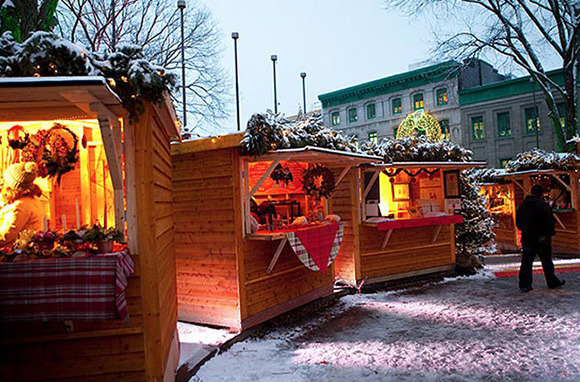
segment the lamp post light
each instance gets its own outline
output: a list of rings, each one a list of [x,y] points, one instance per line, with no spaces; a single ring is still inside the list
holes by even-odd
[[[231,36],[234,41],[234,49],[235,71],[235,79],[236,101],[237,123],[237,129],[239,132],[241,128],[240,125],[240,116],[239,95],[239,91],[238,68],[237,45],[237,40],[239,37],[239,33],[237,32],[232,32]]]
[[[306,72],[302,72],[301,71],[300,76],[302,79],[303,100],[303,105],[304,115],[306,116],[307,111],[306,108],[306,95],[305,84]]]
[[[274,113],[277,114],[278,110],[277,96],[276,83],[276,67],[277,55],[271,55],[271,59],[273,64],[273,79],[274,99]]]
[[[187,125],[187,118],[186,95],[186,86],[185,63],[185,45],[184,22],[184,11],[186,7],[186,3],[185,0],[178,0],[177,5],[180,11],[181,17],[181,47],[182,81],[182,91],[183,113],[183,127],[185,128]]]

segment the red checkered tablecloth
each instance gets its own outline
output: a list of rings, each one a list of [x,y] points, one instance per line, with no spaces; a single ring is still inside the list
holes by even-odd
[[[119,319],[128,320],[128,314],[125,293],[128,277],[134,272],[134,263],[127,249],[120,252],[98,255],[88,258],[66,258],[39,260],[13,263],[0,263],[0,319],[10,321],[47,320],[98,320]]]
[[[327,269],[335,259],[338,254],[343,238],[344,224],[332,223],[302,229],[298,229],[285,233],[293,250],[303,264],[309,269],[313,271],[321,271],[325,273]]]

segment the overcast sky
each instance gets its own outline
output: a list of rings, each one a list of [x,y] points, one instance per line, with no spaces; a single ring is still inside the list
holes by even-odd
[[[230,132],[236,130],[233,43],[230,32],[239,31],[238,51],[241,107],[241,125],[243,131],[249,117],[254,113],[273,109],[273,83],[271,54],[277,54],[277,81],[279,110],[287,115],[295,115],[302,102],[302,87],[300,72],[306,72],[307,110],[311,111],[320,94],[406,71],[410,65],[429,59],[433,42],[431,26],[425,21],[429,16],[422,14],[421,19],[413,20],[393,10],[386,10],[382,0],[198,0],[209,9],[218,25],[223,42],[222,63],[231,83],[231,97],[227,104],[230,117],[222,121],[218,130],[206,127],[198,132],[204,136],[209,132]],[[557,63],[546,67],[556,67]]]
[[[405,71],[408,65],[428,58],[430,43],[428,26],[412,22],[392,11],[385,10],[380,0],[284,0],[249,0],[245,1],[223,0],[201,0],[212,12],[224,41],[223,66],[230,77],[232,86],[232,97],[229,103],[230,118],[223,121],[221,132],[236,130],[235,110],[233,42],[231,38],[231,31],[239,31],[238,51],[241,103],[241,118],[242,130],[251,114],[273,108],[273,83],[271,54],[277,54],[277,81],[279,109],[287,115],[295,115],[302,102],[302,89],[300,72],[306,71],[307,109],[311,110],[319,94]]]

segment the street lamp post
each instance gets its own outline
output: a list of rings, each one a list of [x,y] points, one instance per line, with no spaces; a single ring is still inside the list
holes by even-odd
[[[239,95],[239,91],[238,68],[237,45],[237,40],[239,37],[239,33],[237,32],[232,32],[231,36],[234,41],[234,49],[235,71],[235,79],[236,101],[237,123],[237,129],[239,132],[241,128],[240,125],[240,116]]]
[[[185,64],[185,45],[184,22],[184,11],[186,7],[186,3],[185,0],[178,0],[177,5],[180,10],[181,16],[181,45],[182,83],[182,91],[183,113],[183,127],[185,128],[187,125],[187,118],[186,95],[186,87]]]
[[[112,51],[114,52],[116,49],[116,38],[117,40],[116,31],[116,5],[115,0],[111,0],[111,10],[112,20],[111,24],[112,28]]]
[[[540,149],[539,148],[539,121],[538,119],[539,115],[539,111],[536,102],[535,91],[534,80],[530,77],[530,82],[532,86],[532,90],[534,109],[534,116],[533,121],[535,129],[536,143],[536,148]]]
[[[306,116],[307,111],[306,108],[306,95],[305,84],[306,72],[301,72],[300,75],[302,79],[303,100],[303,105],[304,115]]]
[[[274,113],[277,114],[278,110],[277,94],[276,85],[276,67],[277,55],[271,55],[271,59],[273,64],[273,79],[274,99]]]

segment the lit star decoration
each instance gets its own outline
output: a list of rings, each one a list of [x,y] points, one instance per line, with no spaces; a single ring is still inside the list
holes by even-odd
[[[411,135],[425,135],[433,141],[438,141],[442,140],[444,136],[438,120],[430,114],[426,113],[422,110],[419,110],[407,116],[401,123],[398,129],[396,138],[399,139]]]

